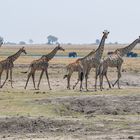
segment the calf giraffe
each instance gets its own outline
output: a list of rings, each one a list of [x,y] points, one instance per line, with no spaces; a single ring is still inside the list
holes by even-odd
[[[74,62],[69,64],[69,65],[66,66],[67,74],[65,75],[64,76],[65,79],[67,76],[67,89],[70,89],[70,79],[73,73],[74,72],[78,72],[78,77],[77,81],[73,87],[73,90],[75,88],[78,83],[80,79],[80,74],[82,71],[82,66],[80,62],[83,58],[84,59],[95,52],[94,48],[93,51],[89,53],[89,54],[82,58],[78,59]],[[81,84],[81,88],[84,88],[82,86]]]
[[[59,44],[56,48],[55,46],[55,49],[48,54],[47,55],[43,55],[40,59],[36,60],[35,60],[30,64],[29,69],[30,67],[30,72],[29,72],[27,80],[24,88],[26,89],[28,82],[31,76],[32,76],[33,84],[35,89],[36,89],[35,82],[35,73],[36,71],[40,71],[41,69],[41,72],[39,80],[37,87],[38,90],[39,88],[39,87],[42,77],[45,71],[47,79],[49,88],[51,90],[49,79],[48,72],[48,68],[49,64],[48,61],[49,61],[54,57],[58,50],[60,50],[64,51],[64,50]]]
[[[135,40],[129,45],[123,48],[118,49],[116,50],[111,54],[103,61],[101,65],[102,65],[101,68],[103,70],[100,70],[100,87],[102,91],[103,86],[102,88],[103,84],[103,77],[104,75],[108,80],[107,74],[108,67],[116,67],[118,71],[118,75],[117,79],[114,84],[111,85],[114,86],[117,82],[118,84],[118,88],[120,88],[119,81],[119,80],[121,77],[121,69],[123,62],[123,56],[127,54],[129,52],[139,43],[140,43],[140,37]],[[110,89],[111,87],[109,80],[108,81],[107,79]]]
[[[11,86],[13,89],[12,80],[12,69],[14,66],[13,62],[18,58],[21,54],[22,53],[26,54],[25,48],[23,46],[21,49],[18,49],[20,50],[16,53],[10,56],[4,60],[0,61],[0,88],[2,88],[5,84],[7,80],[9,75],[9,70],[10,72],[10,76]],[[2,73],[5,69],[6,73],[6,78],[2,85],[1,84],[1,77]]]

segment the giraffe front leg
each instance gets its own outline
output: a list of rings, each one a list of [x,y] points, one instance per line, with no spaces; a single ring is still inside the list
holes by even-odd
[[[49,78],[47,69],[46,71],[45,71],[48,83],[49,89],[52,90],[50,86]]]
[[[100,87],[101,92],[103,88],[103,75],[101,74],[99,74],[99,77]]]
[[[107,76],[107,74],[105,74],[105,76],[109,86],[110,89],[111,87],[111,85]]]
[[[97,69],[99,68],[96,68],[95,73],[95,91],[97,91],[97,82],[98,74],[97,71],[98,73]]]
[[[121,71],[119,69],[118,76],[118,89],[120,89],[120,85],[119,81],[121,77]]]
[[[86,91],[88,91],[87,84],[88,74],[86,74],[85,77],[85,85]]]
[[[28,77],[24,88],[25,90],[27,86],[32,73],[30,72],[28,75]]]
[[[115,84],[112,84],[113,88],[117,82],[118,83],[118,87],[120,90],[119,80],[121,77],[121,72],[120,68],[116,68],[118,69],[118,75],[117,80],[113,83]]]
[[[39,90],[40,83],[43,75],[44,74],[44,70],[42,70],[40,75],[39,82],[38,81],[37,89]]]
[[[10,69],[10,76],[11,86],[13,89],[12,81],[13,83],[12,78],[12,69]]]
[[[80,73],[78,73],[78,78],[76,83],[75,84],[74,86],[73,84],[73,89],[75,89],[75,88],[79,82],[80,80]]]
[[[76,83],[75,84],[74,86],[73,84],[73,89],[75,89],[75,88],[79,82],[79,78],[78,78]]]
[[[0,74],[0,89],[1,87],[1,76],[3,71],[1,71]]]

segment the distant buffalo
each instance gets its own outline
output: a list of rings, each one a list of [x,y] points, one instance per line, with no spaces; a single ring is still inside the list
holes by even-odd
[[[70,52],[69,55],[69,57],[77,57],[77,53],[75,52]]]
[[[128,54],[127,52],[127,57],[137,57],[139,55],[137,53],[129,52]]]

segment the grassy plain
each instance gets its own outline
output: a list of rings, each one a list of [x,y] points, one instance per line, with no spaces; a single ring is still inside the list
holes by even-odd
[[[71,62],[75,61],[77,58],[57,57],[50,61],[49,74],[52,88],[51,92],[48,88],[47,82],[45,74],[41,82],[41,86],[40,90],[34,90],[33,88],[32,81],[29,81],[29,85],[25,91],[24,86],[28,75],[20,72],[28,70],[28,67],[31,62],[32,61],[38,58],[42,55],[50,52],[55,46],[39,45],[26,45],[27,55],[22,55],[15,63],[15,67],[13,70],[13,77],[14,87],[15,88],[11,89],[9,80],[6,84],[4,88],[0,89],[0,116],[2,120],[8,117],[11,123],[13,121],[16,127],[20,125],[21,122],[26,123],[24,119],[20,118],[22,116],[26,117],[31,121],[30,119],[35,118],[37,121],[39,116],[40,117],[48,118],[52,121],[56,121],[55,125],[50,124],[52,128],[47,129],[42,129],[42,132],[34,130],[33,132],[23,133],[26,128],[19,130],[18,129],[16,133],[12,131],[9,121],[5,121],[5,126],[7,123],[7,131],[1,129],[0,138],[12,138],[20,138],[25,139],[29,138],[38,139],[97,139],[126,139],[130,138],[139,139],[140,121],[140,105],[140,83],[139,79],[140,75],[140,58],[124,58],[123,69],[126,71],[122,73],[121,83],[122,87],[120,90],[116,87],[110,90],[109,91],[106,81],[105,84],[105,89],[102,91],[98,90],[96,93],[94,90],[94,70],[92,70],[88,81],[89,85],[89,92],[79,92],[79,87],[76,88],[76,90],[66,90],[66,80],[62,79],[65,72],[65,66]],[[57,55],[63,55],[67,56],[69,52],[73,51],[77,52],[79,56],[83,56],[89,53],[92,49],[96,49],[98,47],[95,45],[62,45],[66,52],[58,52]],[[7,56],[16,52],[21,46],[8,46],[4,45],[0,50],[0,60],[4,60]],[[115,50],[117,48],[125,46],[126,45],[109,45],[105,47],[105,51],[104,56],[106,56],[107,52]],[[112,83],[116,78],[116,70],[110,69],[109,77]],[[126,102],[121,106],[125,105],[124,106],[123,110],[118,107],[121,102],[120,98],[126,98]],[[77,74],[74,74],[72,78],[71,84],[73,85],[77,79]],[[102,108],[102,101],[105,107],[109,102],[111,109],[106,112],[107,108]],[[139,54],[140,54],[139,45],[133,50]],[[32,125],[33,129],[37,127],[41,129],[40,123],[37,122],[36,126]],[[111,105],[111,100],[106,101],[102,100],[106,97],[112,99],[113,103]],[[40,72],[36,72],[36,84],[39,77]],[[21,121],[19,122],[14,121],[10,118],[17,118]],[[104,111],[99,114],[99,106]],[[2,82],[4,81],[5,75],[4,73],[2,76]],[[72,106],[75,102],[78,108]],[[98,100],[94,100],[94,97],[97,98],[99,97],[99,103]],[[61,120],[60,124],[56,125],[59,121]],[[89,109],[94,108],[95,108],[95,111]],[[131,104],[132,108],[127,106]],[[3,123],[0,123],[0,129]],[[124,108],[128,108],[127,112]],[[94,106],[90,107],[91,103]],[[82,107],[83,111],[80,111]],[[41,119],[39,122],[44,120]],[[65,120],[67,122],[62,122]],[[48,121],[44,121],[45,123]]]

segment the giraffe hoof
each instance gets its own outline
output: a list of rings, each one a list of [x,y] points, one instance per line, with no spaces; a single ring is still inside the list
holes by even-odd
[[[53,90],[51,88],[48,90]]]

